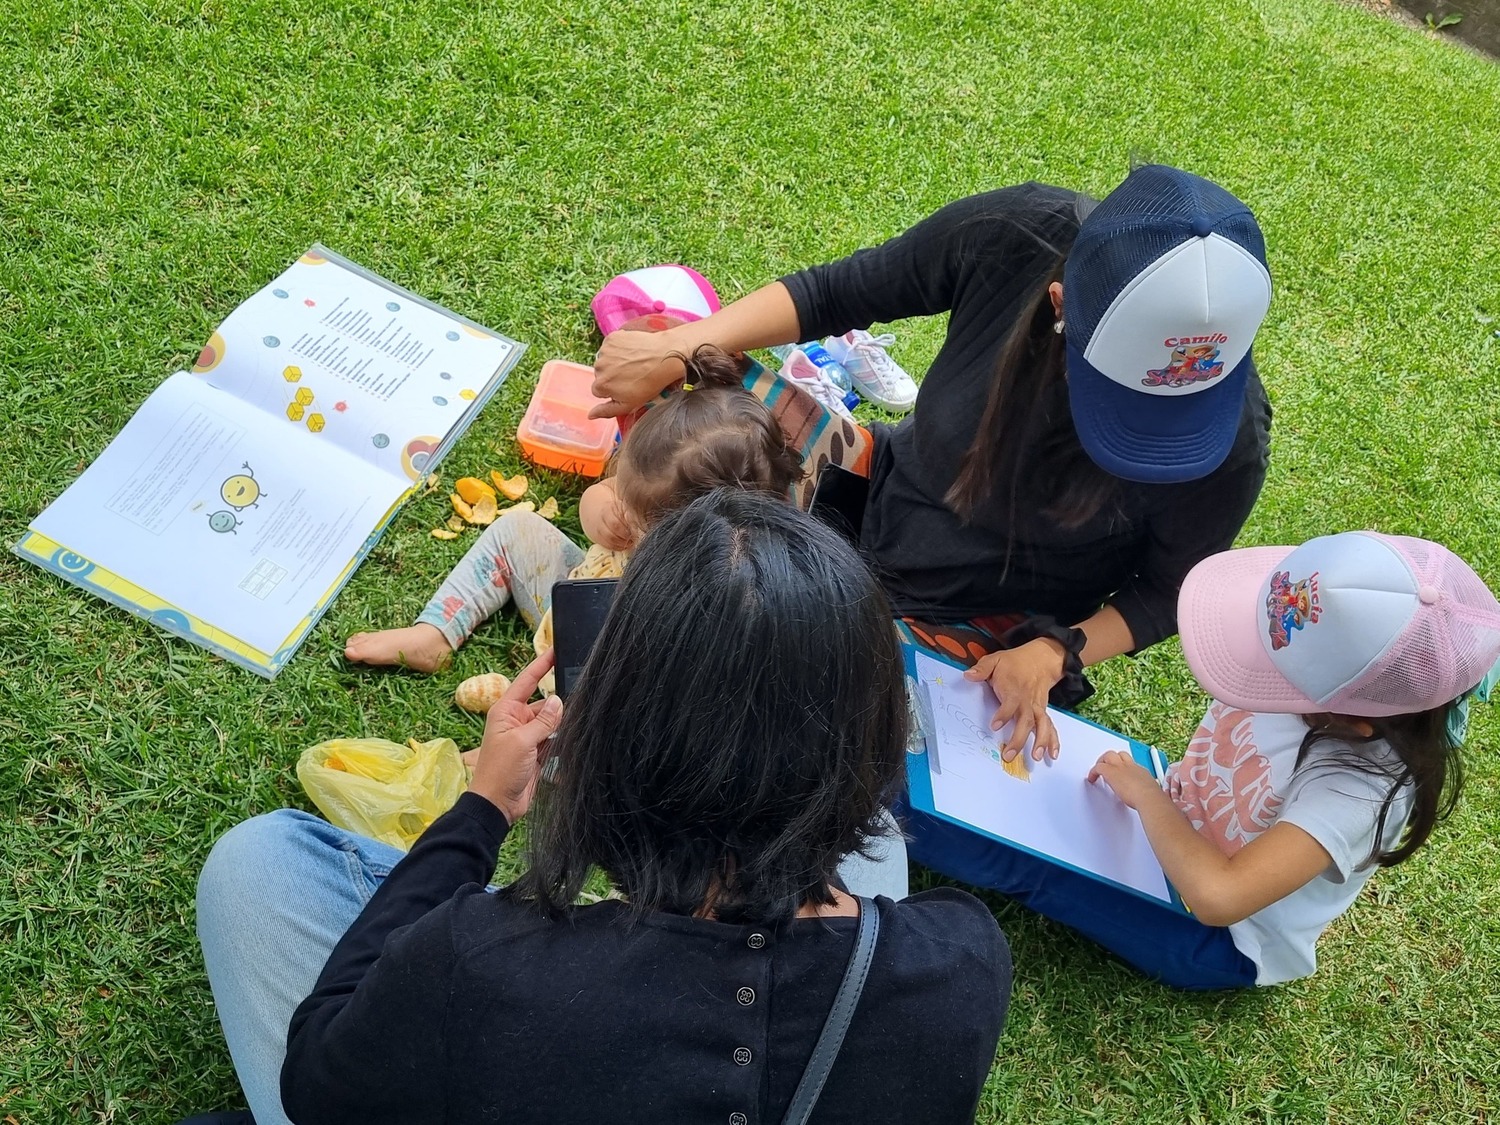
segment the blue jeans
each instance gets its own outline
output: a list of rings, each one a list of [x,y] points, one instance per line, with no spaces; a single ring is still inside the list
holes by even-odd
[[[219,1017],[241,1087],[257,1125],[289,1125],[280,1099],[280,1074],[290,1019],[298,1004],[311,992],[330,952],[404,852],[340,829],[301,811],[281,810],[239,823],[216,843],[199,878],[197,899],[198,934]]]
[[[237,824],[215,844],[200,875],[197,897],[198,934],[215,1003],[238,1078],[257,1125],[289,1125],[280,1100],[280,1076],[289,1024],[296,1007],[312,990],[330,952],[404,853],[394,848],[332,826],[317,816],[294,810],[281,810]],[[907,872],[904,843],[897,834],[874,841],[874,860],[852,855],[840,865],[839,874],[852,894],[905,897]]]
[[[1186,991],[1252,987],[1257,967],[1234,944],[1228,928],[1207,926],[1195,919],[1052,862],[916,810],[901,810],[913,860],[972,886],[993,889],[1097,942],[1150,978]]]

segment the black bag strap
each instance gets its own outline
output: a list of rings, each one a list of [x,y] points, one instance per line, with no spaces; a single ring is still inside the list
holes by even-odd
[[[875,901],[859,896],[859,923],[854,945],[845,973],[822,1030],[784,1118],[783,1125],[806,1125],[838,1054],[864,987],[873,958],[879,929],[879,913]]]

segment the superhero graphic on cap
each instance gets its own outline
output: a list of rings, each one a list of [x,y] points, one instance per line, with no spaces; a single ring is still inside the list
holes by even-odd
[[[1288,571],[1278,571],[1272,574],[1266,602],[1266,611],[1269,624],[1268,629],[1274,651],[1286,648],[1291,642],[1292,630],[1301,630],[1309,623],[1317,623],[1321,614],[1318,593],[1317,571],[1304,579],[1292,583]]]
[[[1219,358],[1220,350],[1217,344],[1226,341],[1221,333],[1202,342],[1192,342],[1169,337],[1163,344],[1172,348],[1167,367],[1149,370],[1141,385],[1147,387],[1180,387],[1217,378],[1224,373],[1224,364]]]

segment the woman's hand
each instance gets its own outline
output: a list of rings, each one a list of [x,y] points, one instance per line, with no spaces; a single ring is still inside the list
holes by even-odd
[[[488,711],[485,730],[469,789],[494,804],[512,826],[525,815],[531,804],[540,770],[539,747],[557,730],[562,714],[562,701],[555,696],[533,703],[527,702],[554,663],[553,651],[548,650],[529,664],[517,677],[507,692]]]
[[[1013,719],[1016,726],[1000,751],[1005,761],[1013,760],[1023,749],[1028,736],[1034,735],[1032,757],[1039,762],[1045,756],[1057,758],[1060,751],[1057,731],[1046,710],[1050,690],[1063,677],[1066,652],[1060,642],[1041,636],[1016,648],[988,654],[963,674],[970,680],[988,680],[1000,704],[992,720],[992,729],[998,730]]]
[[[798,311],[786,286],[779,281],[770,283],[701,320],[688,322],[662,332],[617,330],[606,337],[595,359],[594,396],[609,400],[591,409],[591,417],[618,417],[646,404],[686,374],[683,362],[672,356],[690,356],[699,345],[711,344],[731,354],[801,339]]]
[[[613,479],[606,479],[588,487],[580,498],[579,517],[583,531],[591,541],[611,550],[621,551],[633,548],[635,536],[620,504]]]
[[[605,338],[595,360],[592,392],[598,398],[609,400],[591,408],[590,418],[616,417],[628,413],[655,398],[667,387],[685,376],[685,367],[681,360],[672,357],[690,353],[671,331],[655,332],[616,330]]]
[[[1144,801],[1161,799],[1166,795],[1156,777],[1138,763],[1130,754],[1119,751],[1110,751],[1103,754],[1087,776],[1087,780],[1092,783],[1102,780],[1126,806],[1139,811]]]

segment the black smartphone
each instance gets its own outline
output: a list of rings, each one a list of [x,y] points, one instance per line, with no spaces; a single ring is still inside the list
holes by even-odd
[[[552,607],[556,691],[561,698],[566,699],[577,681],[605,621],[619,581],[614,578],[601,579],[566,579],[553,584]]]
[[[854,545],[858,547],[870,484],[869,479],[838,466],[829,464],[822,469],[816,482],[808,513],[839,532]]]

